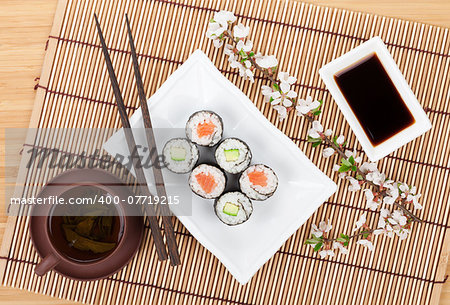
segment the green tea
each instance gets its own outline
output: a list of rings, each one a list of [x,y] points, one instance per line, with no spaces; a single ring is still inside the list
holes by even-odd
[[[53,244],[61,254],[73,260],[80,262],[90,262],[95,261],[107,256],[117,247],[123,232],[123,221],[114,204],[103,204],[93,199],[109,195],[99,188],[90,186],[80,186],[72,189],[60,196],[66,199],[73,198],[92,198],[89,204],[77,205],[55,205],[52,210],[49,220],[49,229]]]

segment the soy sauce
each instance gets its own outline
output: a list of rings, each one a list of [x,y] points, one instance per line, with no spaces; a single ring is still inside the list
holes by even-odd
[[[377,55],[374,53],[334,75],[334,79],[373,146],[377,146],[401,131],[413,124],[415,120],[382,64]]]

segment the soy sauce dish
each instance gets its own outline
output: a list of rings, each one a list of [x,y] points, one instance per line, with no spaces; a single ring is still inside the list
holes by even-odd
[[[366,42],[324,66],[318,72],[357,137],[368,157],[372,161],[376,161],[382,158],[431,129],[431,123],[382,40],[378,37],[374,37]]]

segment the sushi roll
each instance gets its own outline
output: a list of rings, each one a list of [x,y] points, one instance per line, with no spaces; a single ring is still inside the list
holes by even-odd
[[[189,177],[189,185],[193,192],[198,195],[206,199],[211,199],[219,197],[223,192],[225,188],[226,184],[226,177],[222,170],[214,166],[209,165],[205,164],[201,164],[193,169]]]
[[[186,134],[188,139],[194,143],[203,146],[208,146],[210,147],[215,145],[221,140],[223,131],[223,123],[221,118],[214,112],[205,110],[197,112],[191,115],[186,124]]]
[[[168,141],[165,145],[163,149],[164,163],[167,168],[171,171],[178,174],[190,172],[196,164],[199,158],[199,151],[196,145],[193,144],[186,139],[182,138],[175,138]]]
[[[222,141],[218,146],[215,152],[215,158],[217,163],[221,168],[227,172],[232,174],[236,174],[241,172],[245,170],[249,165],[251,161],[252,155],[250,150],[246,143],[236,138],[227,138]]]
[[[215,212],[218,218],[224,223],[230,226],[238,225],[243,223],[247,221],[251,215],[253,211],[253,206],[250,200],[247,196],[240,192],[227,192],[221,196],[215,201],[214,206]]]
[[[278,179],[276,175],[272,169],[267,166],[260,164],[249,166],[241,175],[239,182],[240,188],[243,193],[247,195],[250,199],[259,200],[265,200],[272,196],[275,192],[277,188],[278,184]]]

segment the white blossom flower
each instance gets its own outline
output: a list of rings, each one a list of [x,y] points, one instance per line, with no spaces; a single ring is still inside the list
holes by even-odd
[[[347,150],[346,149],[345,154],[347,158],[347,159],[351,157],[354,159],[355,163],[361,163],[362,159],[362,158],[360,155],[358,158],[356,148],[353,152],[349,150]],[[343,135],[342,138],[342,145],[344,141]],[[338,144],[340,144],[339,142]],[[337,140],[336,141],[337,143]]]
[[[329,147],[330,148],[325,148],[322,153],[324,158],[327,158],[333,155],[335,151],[333,148]]]
[[[405,183],[401,183],[398,185],[398,189],[399,189],[401,193],[401,197],[405,199],[408,202],[412,202],[414,206],[415,209],[419,209],[419,210],[423,208],[421,204],[417,201],[421,196],[421,194],[416,194],[417,190],[415,186],[411,187],[410,187]]]
[[[261,68],[268,69],[276,67],[278,65],[278,61],[276,57],[272,55],[268,56],[259,56],[255,57],[255,60],[256,62]]]
[[[411,232],[409,229],[405,229],[403,228],[397,231],[394,232],[399,236],[400,241],[401,240],[403,240],[407,238]]]
[[[223,40],[219,39],[214,39],[213,42],[214,47],[219,48],[223,45]]]
[[[378,229],[374,231],[374,235],[378,235],[383,234],[391,238],[395,235],[394,234],[392,226],[387,222],[386,221],[390,216],[390,211],[386,209],[381,209],[380,212],[380,216],[378,222]]]
[[[410,199],[413,203],[414,207],[414,209],[420,210],[424,207],[418,202],[418,200],[421,196],[421,194],[418,194],[413,196],[411,195],[410,194],[407,198],[408,202]]]
[[[391,225],[398,225],[402,226],[406,225],[407,221],[407,217],[403,215],[403,212],[399,210],[395,210],[391,215],[391,217],[387,219]]]
[[[220,11],[215,13],[211,23],[213,23],[215,22],[220,24],[221,26],[226,27],[231,23],[234,23],[237,19],[232,12],[223,10]]]
[[[345,247],[344,247],[342,243],[335,241],[333,243],[333,249],[339,249],[339,252],[344,255],[348,254],[349,252],[349,250]]]
[[[244,51],[245,53],[250,52],[253,46],[253,45],[252,41],[248,40],[244,43],[245,42],[241,40],[237,43],[236,48],[240,51]]]
[[[248,36],[249,35],[250,27],[248,26],[246,26],[241,23],[238,24],[233,27],[233,31],[234,37],[239,38],[244,38]]]
[[[391,238],[395,235],[394,234],[392,227],[390,225],[386,225],[386,227],[384,228],[380,228],[373,231],[374,236],[375,235],[379,235],[382,234]]]
[[[265,101],[268,102],[270,101],[270,99],[273,95],[274,91],[272,87],[263,85],[261,88],[262,89],[262,93],[265,98]]]
[[[378,171],[374,171],[366,174],[366,179],[373,182],[373,183],[377,185],[382,186],[386,179],[385,174],[381,173]]]
[[[356,227],[353,229],[353,233],[354,232],[361,228],[366,222],[366,217],[365,213],[361,215],[359,220],[355,223]]]
[[[324,132],[323,131],[323,127],[320,123],[319,121],[314,121],[312,124],[312,129],[311,127],[308,131],[308,135],[313,138],[320,138],[320,133]]]
[[[323,236],[323,233],[327,233],[328,232],[332,229],[332,225],[324,221],[322,221],[319,223],[319,227],[318,227],[314,224],[312,224],[312,233],[315,237],[319,237]],[[329,223],[329,220],[328,221]]]
[[[374,246],[372,242],[366,239],[361,239],[357,241],[357,244],[359,244],[365,247],[370,251],[373,251],[374,250]]]
[[[372,191],[373,190],[368,189],[364,189],[365,196],[367,201],[367,206],[370,210],[374,211],[378,209],[380,203],[374,200],[374,195]]]
[[[224,49],[224,54],[228,56],[233,56],[235,55],[233,49],[234,51],[234,46],[229,44],[225,44]]]
[[[281,83],[280,86],[280,91],[275,91],[272,96],[273,100],[272,101],[272,105],[276,105],[281,104],[286,107],[290,107],[294,103],[290,100],[296,97],[297,97],[297,93],[295,91],[291,90],[290,89],[290,85],[286,83]]]
[[[385,183],[384,186],[386,189],[386,194],[388,195],[383,198],[383,203],[390,205],[391,205],[396,201],[399,196],[399,192],[398,188],[390,183]]]
[[[336,143],[339,145],[342,145],[344,143],[345,139],[346,138],[342,135],[341,135],[336,139]]]
[[[404,198],[409,194],[410,190],[409,186],[405,183],[400,183],[399,182],[398,187],[402,194],[401,195],[402,198]]]
[[[326,257],[327,256],[334,257],[335,255],[334,251],[332,250],[321,250],[319,253],[319,254],[322,259]]]
[[[296,107],[297,112],[298,116],[301,116],[306,114],[320,106],[320,103],[316,100],[313,101],[312,97],[310,96],[309,96],[305,99],[300,99],[298,100],[298,104]]]
[[[372,172],[377,171],[377,167],[376,163],[370,162],[365,162],[360,166],[360,170],[364,173]]]
[[[359,181],[351,176],[347,176],[346,179],[350,182],[350,186],[348,188],[349,192],[350,190],[351,192],[360,190],[361,188]]]
[[[279,72],[278,75],[278,79],[279,79],[281,83],[285,83],[290,85],[294,84],[297,80],[295,77],[291,76],[290,76],[288,72]]]
[[[387,223],[386,220],[387,219],[390,217],[390,211],[387,209],[381,209],[380,211],[380,215],[378,223],[378,228],[386,228]]]
[[[208,28],[206,34],[207,38],[211,39],[213,40],[213,44],[216,48],[220,48],[223,44],[223,40],[219,37],[225,32],[227,28],[227,27],[220,24],[216,22],[212,22],[208,24]]]
[[[275,108],[273,109],[277,111],[280,122],[281,121],[287,117],[287,109],[283,106],[281,105],[277,105],[272,108]]]
[[[332,129],[327,129],[326,131],[325,129],[324,135],[328,137],[332,135],[333,131]]]

